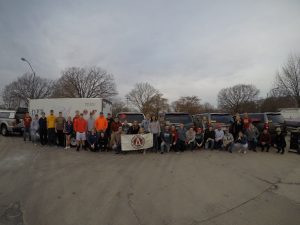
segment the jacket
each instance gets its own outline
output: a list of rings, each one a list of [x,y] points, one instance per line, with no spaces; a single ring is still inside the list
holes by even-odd
[[[262,133],[260,137],[260,142],[259,140],[260,143],[264,142],[270,144],[271,144],[271,137],[270,133],[265,133],[267,134]]]
[[[107,119],[103,116],[99,116],[95,121],[95,127],[97,131],[105,131],[108,127],[108,123]]]
[[[276,134],[274,138],[274,144],[280,147],[286,148],[284,147],[286,147],[286,143],[284,135],[281,133],[280,134]]]
[[[83,133],[87,131],[87,122],[86,120],[82,118],[81,120],[80,118],[76,120],[74,124],[74,131],[77,132]]]
[[[39,129],[42,130],[47,130],[47,118],[45,117],[43,118],[42,116],[39,120]]]

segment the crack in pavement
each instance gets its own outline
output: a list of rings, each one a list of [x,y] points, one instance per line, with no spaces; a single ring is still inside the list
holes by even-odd
[[[127,200],[128,205],[132,212],[138,223],[138,225],[142,225],[141,221],[139,217],[136,212],[136,211],[133,206],[132,204],[132,200],[131,198],[133,195],[133,193],[129,193],[127,194],[127,198],[128,202]]]
[[[197,224],[201,224],[202,223],[207,222],[221,216],[226,214],[245,205],[250,202],[255,200],[260,197],[260,196],[266,192],[267,192],[273,189],[277,189],[278,188],[277,183],[278,185],[279,181],[275,183],[270,182],[266,180],[262,179],[262,181],[269,183],[270,185],[265,189],[261,192],[255,196],[233,207],[223,212],[219,213],[215,215],[199,221],[197,221]],[[259,179],[258,177],[257,179]]]

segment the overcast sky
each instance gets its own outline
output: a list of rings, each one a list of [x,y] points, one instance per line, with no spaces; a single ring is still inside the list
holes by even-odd
[[[0,89],[30,69],[20,58],[24,57],[29,60],[39,76],[56,79],[60,76],[63,69],[73,66],[100,66],[114,75],[120,97],[124,99],[124,95],[130,91],[136,82],[148,82],[158,89],[172,101],[182,96],[197,95],[203,100],[216,105],[218,91],[222,88],[232,86],[239,83],[253,84],[261,90],[260,96],[264,97],[271,87],[276,73],[286,61],[289,53],[300,54],[300,0],[238,1],[165,0],[106,0],[72,0],[68,1],[50,0],[0,0]]]

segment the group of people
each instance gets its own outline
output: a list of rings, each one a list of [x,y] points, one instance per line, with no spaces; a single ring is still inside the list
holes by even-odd
[[[147,150],[158,152],[162,154],[171,150],[179,153],[188,150],[192,151],[203,148],[212,150],[214,149],[227,151],[231,153],[235,150],[245,154],[249,150],[256,151],[257,146],[261,146],[261,151],[268,151],[272,145],[276,148],[278,153],[284,154],[286,145],[285,138],[280,129],[276,128],[276,134],[273,139],[266,127],[260,135],[258,130],[253,124],[250,118],[249,119],[246,113],[242,119],[238,113],[235,117],[234,122],[231,127],[225,127],[218,126],[214,128],[211,124],[206,124],[202,127],[191,127],[187,130],[182,123],[178,128],[174,125],[168,124],[161,125],[156,116],[147,115],[145,119],[139,124],[138,121],[134,121],[130,126],[125,119],[122,124],[117,117],[113,118],[109,113],[106,118],[101,111],[97,118],[94,118],[95,114],[91,113],[89,119],[85,120],[82,113],[77,110],[74,119],[69,116],[66,120],[60,111],[56,118],[52,109],[46,118],[44,111],[40,117],[36,114],[32,120],[28,112],[24,117],[24,142],[27,138],[37,145],[37,133],[39,136],[41,145],[55,145],[65,147],[65,149],[70,148],[71,136],[74,132],[76,135],[77,152],[81,149],[95,151],[105,151],[109,149],[114,150],[117,154],[122,152],[121,139],[121,134],[142,134],[151,133],[153,136],[153,148]]]

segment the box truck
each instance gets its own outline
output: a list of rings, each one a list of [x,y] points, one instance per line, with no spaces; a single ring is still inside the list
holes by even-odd
[[[89,114],[91,113],[95,114],[95,118],[102,111],[106,117],[108,113],[112,113],[112,103],[106,99],[100,98],[50,98],[46,99],[29,99],[29,112],[32,117],[36,114],[40,116],[42,112],[45,112],[46,116],[50,114],[50,110],[54,110],[54,115],[58,116],[58,113],[61,112],[66,119],[69,116],[74,117],[77,110],[81,113],[83,113],[85,119],[89,119]]]

